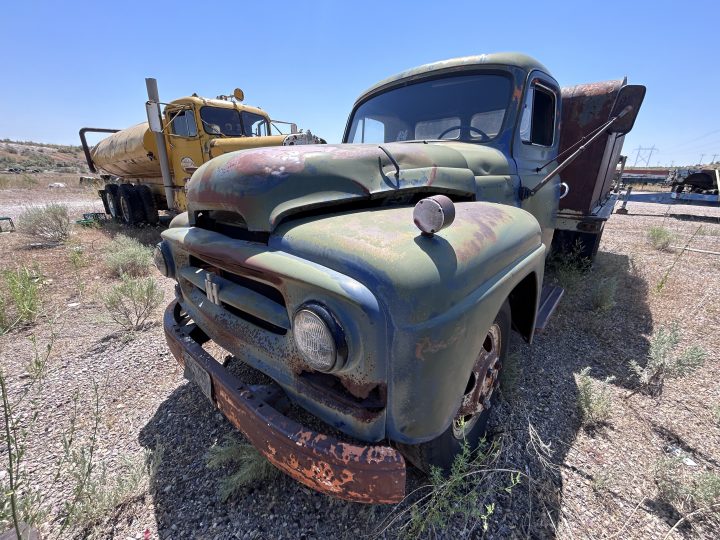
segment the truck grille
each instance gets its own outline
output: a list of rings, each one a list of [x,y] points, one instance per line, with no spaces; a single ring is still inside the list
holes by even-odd
[[[180,275],[186,283],[206,296],[210,300],[222,307],[230,314],[268,331],[280,335],[285,335],[290,327],[290,322],[284,297],[280,291],[274,287],[254,279],[225,270],[191,255],[189,265],[180,271]],[[217,284],[217,293],[216,298],[207,294],[206,288],[208,276]]]

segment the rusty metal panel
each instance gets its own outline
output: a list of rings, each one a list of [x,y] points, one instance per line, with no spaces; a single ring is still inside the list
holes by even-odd
[[[570,186],[570,191],[566,197],[560,200],[560,209],[588,213],[601,202],[610,190],[610,180],[622,147],[623,137],[612,133],[605,133],[561,173],[561,179]],[[617,80],[578,85],[562,89],[562,127],[559,151],[563,152],[608,120],[619,91],[625,82]]]
[[[180,364],[184,365],[187,354],[207,373],[211,380],[210,398],[217,407],[273,465],[303,484],[320,492],[350,501],[368,503],[398,503],[405,497],[406,469],[404,459],[397,450],[388,446],[372,445],[364,446],[343,442],[333,437],[308,429],[277,411],[263,394],[244,384],[210,356],[201,346],[181,330],[177,318],[179,311],[177,302],[173,301],[166,310],[164,318],[164,329],[169,348]]]

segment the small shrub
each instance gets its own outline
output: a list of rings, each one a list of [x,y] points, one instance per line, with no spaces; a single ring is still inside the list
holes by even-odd
[[[646,365],[642,367],[633,360],[630,365],[633,372],[638,376],[641,387],[650,394],[656,396],[661,393],[666,378],[679,378],[691,373],[703,364],[706,354],[704,350],[697,346],[692,346],[681,353],[677,352],[680,337],[677,325],[673,325],[670,329],[661,328],[652,336]]]
[[[385,518],[376,533],[379,537],[393,525],[399,523],[398,536],[407,538],[444,537],[449,524],[457,519],[463,520],[473,529],[478,525],[485,533],[495,510],[494,498],[501,493],[508,494],[520,483],[522,473],[502,468],[493,468],[500,454],[500,444],[495,440],[489,447],[483,448],[485,442],[481,440],[480,449],[473,451],[465,440],[460,453],[455,458],[448,474],[443,473],[441,469],[433,467],[429,476],[430,483],[417,490],[419,497],[402,511],[399,506]],[[500,479],[509,475],[509,479],[505,481]]]
[[[232,436],[227,436],[223,444],[210,447],[207,458],[207,467],[216,469],[228,466],[234,466],[238,469],[220,482],[219,495],[223,502],[229,499],[246,487],[272,479],[279,474],[279,470],[275,467],[250,444],[242,443]]]
[[[38,381],[42,382],[46,377],[48,370],[48,361],[51,355],[57,334],[53,328],[55,321],[51,322],[51,332],[47,342],[42,346],[38,345],[37,335],[33,334],[29,339],[32,345],[33,353],[26,367],[26,371],[29,377],[34,381]]]
[[[592,261],[582,255],[583,245],[579,239],[574,245],[571,251],[554,253],[548,261],[549,268],[555,275],[560,284],[568,293],[572,293],[584,286],[587,277],[586,273],[591,267]]]
[[[713,408],[713,415],[715,424],[719,427],[720,427],[720,404],[716,404]]]
[[[87,258],[83,249],[82,246],[76,246],[71,247],[68,252],[68,258],[74,270],[78,271],[79,270],[87,265]]]
[[[39,292],[42,282],[42,276],[36,271],[31,270],[25,266],[18,269],[5,272],[3,277],[6,285],[8,296],[12,300],[15,311],[15,319],[19,322],[26,322],[30,323],[35,322],[40,313],[41,305]],[[6,324],[11,319],[5,314]]]
[[[682,467],[683,457],[666,457],[659,460],[654,467],[654,480],[657,486],[659,498],[668,503],[678,507],[681,511],[686,511],[709,507],[720,504],[720,475],[714,472],[703,472],[699,474],[693,474],[687,469]]]
[[[664,251],[668,249],[672,240],[672,235],[665,227],[651,227],[648,232],[648,239],[652,246],[657,250]]]
[[[0,335],[4,334],[8,330],[10,326],[10,316],[8,312],[9,307],[6,299],[5,298],[4,291],[0,289]]]
[[[604,312],[609,310],[614,307],[617,288],[617,278],[613,277],[605,277],[597,281],[593,287],[591,300],[593,309],[599,311]]]
[[[693,484],[690,493],[690,497],[695,506],[699,508],[706,508],[712,505],[720,503],[720,475],[712,472],[704,472],[699,475]]]
[[[113,286],[105,300],[105,305],[112,320],[128,330],[136,330],[142,328],[150,315],[158,306],[164,295],[153,278],[132,278],[124,275],[121,283]]]
[[[653,475],[655,483],[658,489],[658,494],[660,499],[671,504],[675,504],[679,501],[683,499],[686,493],[685,485],[682,480],[680,466],[682,462],[682,458],[674,457],[664,457],[656,462],[653,471]]]
[[[17,228],[19,232],[28,236],[38,239],[53,242],[63,242],[69,238],[71,230],[71,222],[69,216],[67,207],[59,204],[47,204],[49,205],[28,208],[21,214],[18,220]]]
[[[615,482],[615,476],[613,472],[604,470],[599,472],[593,476],[591,482],[591,486],[594,492],[598,493],[602,493],[608,491]]]
[[[105,262],[109,269],[116,275],[120,277],[127,275],[135,277],[144,276],[148,274],[152,266],[152,249],[141,244],[135,239],[123,235],[119,235],[109,243],[105,250]]]
[[[609,384],[614,378],[610,376],[603,381],[595,382],[589,375],[590,367],[586,367],[578,374],[578,405],[581,415],[581,423],[588,429],[596,427],[607,423],[612,409],[612,399]]]

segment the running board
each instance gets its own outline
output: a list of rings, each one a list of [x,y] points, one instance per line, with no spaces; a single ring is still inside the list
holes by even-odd
[[[562,287],[551,285],[544,285],[542,291],[536,320],[535,331],[538,332],[543,331],[565,292]]]

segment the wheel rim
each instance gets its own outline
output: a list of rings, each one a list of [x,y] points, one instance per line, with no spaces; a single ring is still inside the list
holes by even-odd
[[[461,440],[470,432],[484,412],[490,409],[492,396],[499,383],[499,372],[501,368],[500,354],[502,346],[502,336],[499,324],[494,323],[490,328],[476,360],[460,407],[452,425],[454,437]]]
[[[127,200],[125,197],[121,197],[120,200],[120,204],[122,215],[123,220],[128,223],[130,223],[131,222],[129,205]]]
[[[110,211],[110,215],[114,218],[118,218],[116,205],[115,203],[115,199],[112,194],[108,193],[107,197],[107,201],[108,207]]]

